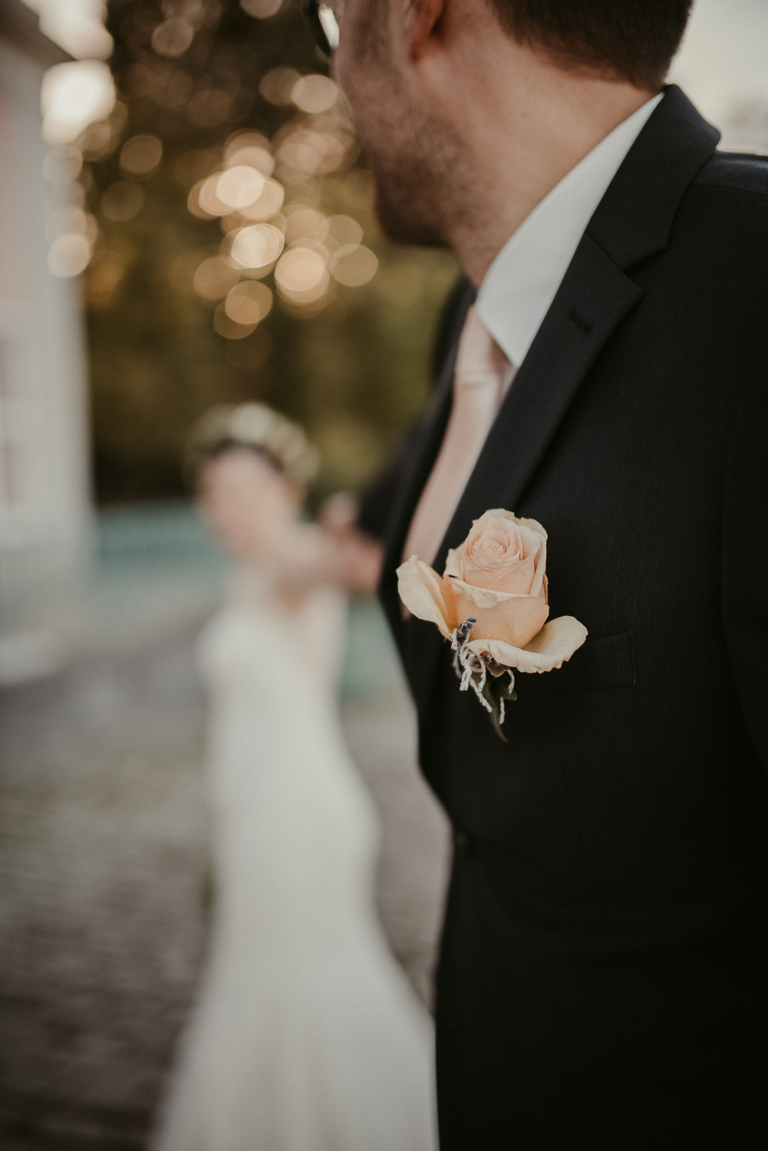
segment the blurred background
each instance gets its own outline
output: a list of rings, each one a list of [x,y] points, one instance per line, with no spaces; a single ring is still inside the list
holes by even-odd
[[[205,946],[206,817],[201,775],[203,704],[192,661],[194,637],[218,598],[224,563],[197,521],[179,464],[183,439],[194,420],[212,403],[260,399],[301,421],[322,451],[323,469],[311,499],[364,485],[429,398],[431,353],[441,309],[459,273],[449,252],[396,247],[382,237],[372,216],[370,179],[341,99],[292,0],[0,0],[0,847],[2,946],[0,964],[0,1142],[3,1148],[142,1148]],[[425,999],[438,927],[446,850],[444,822],[415,774],[413,720],[377,606],[363,599],[352,604],[342,695],[346,734],[385,822],[378,900],[391,945]],[[727,149],[768,152],[768,10],[763,0],[699,0],[673,76],[722,132]]]

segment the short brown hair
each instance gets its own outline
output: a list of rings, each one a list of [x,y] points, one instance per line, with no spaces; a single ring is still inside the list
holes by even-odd
[[[489,0],[503,28],[521,43],[544,49],[557,63],[570,68],[583,68],[626,80],[641,88],[656,89],[661,88],[685,30],[693,0]]]

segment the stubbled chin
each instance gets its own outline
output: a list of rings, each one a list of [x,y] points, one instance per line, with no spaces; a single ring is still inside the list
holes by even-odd
[[[382,229],[389,239],[399,243],[413,244],[431,247],[446,247],[447,242],[434,225],[418,217],[417,212],[419,193],[415,192],[409,195],[404,189],[399,189],[396,195],[390,195],[387,179],[379,176],[374,167],[375,197],[375,212]]]

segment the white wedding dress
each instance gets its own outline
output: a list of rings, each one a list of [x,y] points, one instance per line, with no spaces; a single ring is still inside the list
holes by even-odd
[[[157,1151],[434,1151],[432,1023],[389,951],[373,907],[373,879],[378,831],[372,804],[345,747],[336,714],[334,692],[346,607],[337,593],[320,589],[293,615],[286,614],[263,572],[240,573],[234,597],[213,619],[200,641],[200,658],[212,704],[209,771],[214,818],[215,914],[209,960],[197,1005],[185,1037],[156,1145]]]

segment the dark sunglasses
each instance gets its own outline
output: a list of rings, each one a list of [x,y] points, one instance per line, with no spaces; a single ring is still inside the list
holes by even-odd
[[[339,45],[339,23],[343,6],[343,0],[330,0],[329,4],[322,0],[302,0],[302,8],[309,24],[318,48],[327,61]]]

